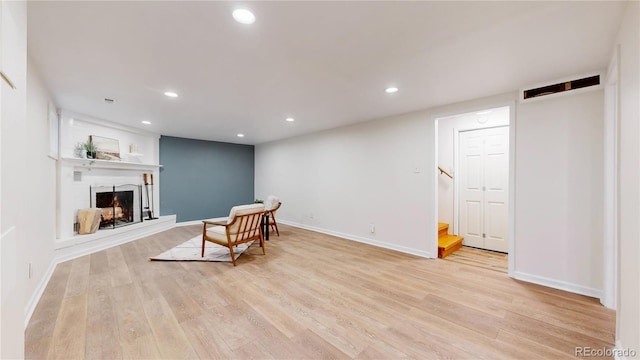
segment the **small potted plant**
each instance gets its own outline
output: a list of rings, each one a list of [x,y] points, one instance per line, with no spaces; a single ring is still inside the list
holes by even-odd
[[[86,150],[86,154],[88,159],[95,159],[96,157],[96,152],[97,150],[95,144],[90,140],[85,143],[84,144],[84,149]]]

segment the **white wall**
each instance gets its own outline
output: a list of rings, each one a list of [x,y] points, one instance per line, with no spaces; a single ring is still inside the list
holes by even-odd
[[[531,277],[540,282],[565,282],[569,288],[576,287],[575,291],[598,296],[602,285],[602,264],[601,260],[603,203],[603,121],[604,97],[603,90],[600,90],[518,105],[516,136],[516,242],[515,265],[516,277],[526,278]]]
[[[434,216],[434,164],[433,149],[434,130],[428,112],[414,113],[255,146],[255,193],[257,198],[264,198],[270,194],[278,195],[283,204],[278,213],[278,220],[337,234],[354,239],[425,256],[431,255],[436,225],[431,222]],[[375,233],[370,233],[370,224],[375,224]]]
[[[26,2],[1,1],[0,6],[1,17],[0,26],[0,46],[2,71],[15,83],[16,89],[11,89],[1,79],[0,110],[0,132],[1,136],[0,171],[2,178],[0,190],[0,254],[0,358],[22,358],[24,353],[24,316],[25,294],[27,286],[26,258],[28,229],[25,225],[23,213],[29,209],[22,197],[22,193],[25,189],[22,182],[24,178],[40,175],[38,168],[40,162],[30,165],[25,157],[36,144],[27,137],[26,113],[27,81],[26,42]]]
[[[456,115],[438,119],[438,165],[455,177],[451,179],[445,175],[438,176],[438,221],[449,224],[449,234],[454,234],[454,198],[455,188],[454,179],[456,178],[454,160],[456,131],[478,129],[505,125],[509,125],[510,116],[509,113],[509,106],[487,110]]]
[[[1,292],[2,296],[0,349],[0,358],[20,358],[24,356],[24,331],[27,303],[44,283],[53,259],[53,246],[55,237],[56,205],[56,161],[48,157],[49,139],[48,105],[50,98],[37,72],[27,59],[26,38],[26,6],[24,2],[2,2],[2,57],[3,70],[9,73],[17,89],[11,90],[3,84],[2,90],[1,165],[2,183],[0,196],[2,200],[1,226],[2,230],[2,277]],[[5,42],[5,36],[11,36],[13,41]]]
[[[640,96],[639,92],[640,74],[640,7],[638,1],[630,1],[619,32],[617,42],[620,46],[619,103],[620,107],[619,162],[619,273],[617,314],[617,345],[622,348],[630,347],[640,354],[640,243],[640,148],[639,144],[640,134]]]
[[[56,234],[56,161],[48,156],[49,148],[49,121],[48,108],[51,98],[32,62],[28,60],[27,85],[26,131],[25,137],[20,141],[30,144],[29,149],[22,147],[25,151],[13,151],[23,164],[20,177],[21,187],[20,198],[23,204],[23,209],[19,220],[22,226],[22,238],[27,247],[24,260],[27,265],[22,269],[21,274],[27,274],[28,263],[31,263],[32,276],[24,284],[27,304],[33,298],[36,292],[42,288],[43,282],[47,281],[54,255],[54,242]],[[42,216],[33,214],[47,214]]]
[[[256,146],[256,196],[278,195],[283,203],[278,219],[350,238],[422,255],[428,254],[435,242],[435,210],[434,201],[436,169],[433,119],[493,107],[515,101],[516,93],[413,113]],[[603,91],[599,90],[520,105],[516,108],[515,163],[515,275],[526,280],[576,292],[597,296],[601,288],[602,204],[602,141]],[[368,233],[369,223],[376,223],[376,234]],[[420,173],[412,172],[418,166]]]

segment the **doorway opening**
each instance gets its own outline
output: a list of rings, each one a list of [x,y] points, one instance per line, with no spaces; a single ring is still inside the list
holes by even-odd
[[[435,124],[436,130],[437,196],[438,248],[440,257],[455,261],[503,272],[512,269],[512,259],[508,256],[513,252],[512,229],[512,181],[513,177],[512,130],[512,106],[501,106],[436,118]]]

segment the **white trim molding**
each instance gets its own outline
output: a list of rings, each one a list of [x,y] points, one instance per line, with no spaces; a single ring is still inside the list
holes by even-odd
[[[425,258],[432,259],[437,258],[437,253],[434,254],[430,252],[415,249],[392,244],[353,235],[307,225],[280,219],[278,219],[278,223],[329,235],[370,245],[378,247],[392,250]]]
[[[602,292],[601,290],[567,282],[525,273],[516,271],[513,275],[515,279],[540,285],[560,290],[566,291],[591,297],[599,298]]]
[[[602,305],[615,310],[617,306],[618,260],[619,238],[619,191],[618,187],[619,181],[619,133],[620,129],[619,118],[620,101],[619,96],[619,49],[620,45],[617,45],[610,61],[605,81],[604,126],[604,136],[603,192],[604,196],[603,239],[602,257],[603,261],[603,291],[600,300]]]
[[[121,170],[132,171],[130,170],[151,171],[157,170],[163,166],[162,165],[137,163],[125,161],[113,161],[96,159],[92,159],[70,158],[64,157],[60,159],[62,164],[64,165],[68,164],[76,169],[100,169]]]
[[[26,329],[38,303],[44,292],[50,280],[52,275],[60,261],[54,259],[50,264],[47,270],[38,285],[34,293],[28,301],[26,306],[25,313],[24,328]]]
[[[278,219],[278,223],[325,234],[334,236],[379,247],[397,251],[426,258],[435,258],[437,254],[433,255],[433,253],[395,245],[382,242],[366,238],[343,233],[321,228],[310,226],[286,220]],[[194,220],[192,221],[188,221],[176,223],[177,227],[197,225],[201,225],[203,220]],[[207,220],[215,221],[226,220],[226,217],[210,219]]]

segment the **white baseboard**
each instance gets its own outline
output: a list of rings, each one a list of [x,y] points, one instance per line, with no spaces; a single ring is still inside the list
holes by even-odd
[[[346,239],[379,247],[426,258],[434,258],[438,256],[429,252],[383,242],[371,239],[325,229],[289,221],[278,218],[278,223],[300,228]]]
[[[202,224],[202,220],[195,220],[193,221],[178,222],[174,225],[177,227],[189,226],[194,225],[200,225]]]
[[[529,274],[516,271],[515,270],[513,278],[524,281],[548,287],[570,292],[592,297],[600,299],[602,290],[593,288],[567,282]]]
[[[29,300],[25,312],[25,328],[26,328],[35,309],[57,265],[63,262],[94,253],[148,236],[173,228],[175,224],[176,215],[163,216],[150,222],[145,222],[137,226],[133,225],[113,230],[112,236],[101,236],[92,242],[83,241],[76,244],[60,247],[54,250],[54,258],[35,291]],[[105,230],[109,235],[110,230]]]
[[[363,243],[379,247],[393,250],[418,256],[428,258],[432,258],[436,257],[429,252],[414,249],[378,241],[349,234],[342,233],[326,229],[310,226],[286,220],[278,219],[278,223],[317,232]],[[191,225],[202,224],[202,220],[196,220],[190,221],[176,223],[176,226],[189,226]],[[213,221],[227,220],[226,216],[221,218],[207,219]]]
[[[28,324],[33,313],[40,299],[43,294],[50,279],[59,262],[54,259],[45,273],[38,285],[35,292],[29,300],[27,304],[24,325],[25,329],[27,328]]]
[[[180,226],[180,227],[184,226],[199,225],[203,225],[202,221],[206,220],[211,221],[224,221],[228,220],[228,217],[219,217],[217,218],[212,218],[197,220],[181,222],[176,223],[175,226]]]

